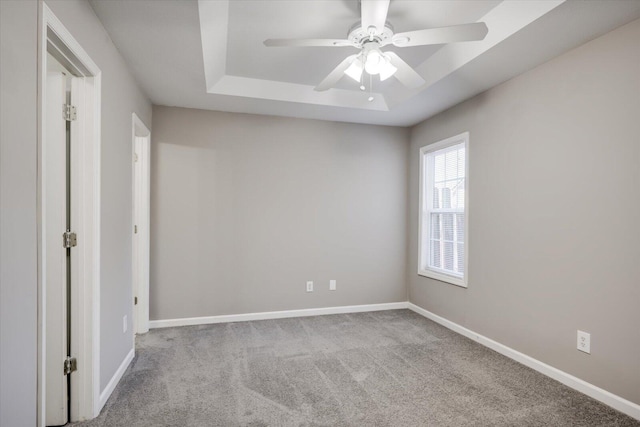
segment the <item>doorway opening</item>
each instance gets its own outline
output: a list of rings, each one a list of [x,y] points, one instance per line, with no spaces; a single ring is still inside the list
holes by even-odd
[[[39,82],[38,169],[38,401],[37,413],[38,426],[54,426],[92,418],[99,414],[99,349],[100,185],[100,103],[101,71],[44,2],[39,2],[41,22],[39,29],[38,66]]]
[[[149,329],[149,289],[150,213],[150,131],[134,112],[132,118],[132,128],[133,200],[133,237],[132,241],[133,303],[133,329],[135,342],[135,334],[147,333]]]

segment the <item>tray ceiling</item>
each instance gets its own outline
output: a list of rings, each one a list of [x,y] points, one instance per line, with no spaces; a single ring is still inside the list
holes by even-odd
[[[296,1],[262,0],[202,0],[130,1],[92,0],[91,4],[145,92],[155,104],[205,109],[403,126],[409,126],[533,67],[569,49],[640,16],[640,1],[581,2],[558,0],[508,1],[488,0],[454,1],[425,1],[391,0],[388,19],[397,32],[484,21],[490,29],[484,41],[409,48],[391,48],[420,73],[427,83],[416,90],[408,90],[392,78],[384,82],[374,83],[374,101],[370,102],[355,82],[345,76],[334,89],[318,93],[312,89],[345,57],[358,51],[353,48],[269,48],[262,45],[266,38],[345,38],[349,29],[359,18],[358,0]]]

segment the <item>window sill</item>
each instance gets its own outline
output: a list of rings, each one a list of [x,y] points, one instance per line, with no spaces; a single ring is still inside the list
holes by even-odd
[[[418,269],[418,275],[430,278],[457,286],[467,288],[467,283],[466,278],[460,278],[451,276],[433,271]]]

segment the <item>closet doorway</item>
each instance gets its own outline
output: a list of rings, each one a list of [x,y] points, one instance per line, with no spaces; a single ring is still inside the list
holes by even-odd
[[[149,278],[150,224],[150,131],[134,112],[132,116],[133,174],[133,246],[132,250],[133,292],[133,327],[134,335],[149,332]]]

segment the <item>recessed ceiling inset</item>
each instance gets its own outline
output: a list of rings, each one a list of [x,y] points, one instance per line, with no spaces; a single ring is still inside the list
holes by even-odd
[[[440,3],[404,1],[375,0],[254,2],[244,1],[240,2],[199,0],[198,4],[207,93],[211,94],[384,112],[389,111],[464,67],[470,62],[564,2],[560,0],[513,2],[478,1],[469,3],[470,8],[476,7],[476,15],[466,17],[461,12],[459,20],[429,22],[407,25],[410,14],[414,12],[428,17],[437,11]],[[249,14],[257,17],[268,14],[282,21],[258,20],[259,24],[251,28],[233,26],[236,16],[245,18]],[[333,39],[325,36],[345,31],[352,24],[346,39]],[[292,39],[276,38],[264,40],[270,36],[292,35]],[[469,21],[468,17],[477,21],[459,26],[460,21]],[[395,29],[387,22],[388,18],[401,29]],[[345,74],[360,82],[342,79]],[[237,48],[250,50],[243,56]],[[306,57],[301,51],[318,53]],[[299,19],[312,14],[314,19]],[[275,50],[271,46],[288,47]],[[318,78],[319,69],[326,69]],[[304,39],[308,35],[321,37]],[[360,51],[350,54],[354,48]],[[267,37],[257,38],[266,33]],[[432,47],[436,50],[424,51]]]

